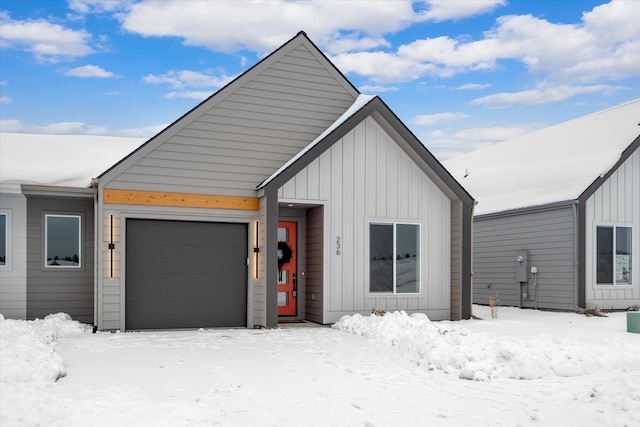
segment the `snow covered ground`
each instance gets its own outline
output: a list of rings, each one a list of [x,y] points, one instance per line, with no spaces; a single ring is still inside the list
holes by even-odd
[[[107,426],[563,426],[640,426],[640,334],[626,333],[626,313],[612,313],[605,317],[589,317],[572,313],[556,313],[500,307],[497,319],[491,319],[488,307],[474,306],[474,314],[484,319],[455,322],[431,322],[424,316],[395,312],[380,316],[348,316],[332,327],[286,327],[269,330],[233,329],[90,334],[90,328],[60,314],[36,321],[0,320],[1,332],[0,373],[0,425]]]

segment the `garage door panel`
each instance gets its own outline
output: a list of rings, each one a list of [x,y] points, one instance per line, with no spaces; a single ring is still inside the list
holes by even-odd
[[[247,224],[241,224],[129,219],[127,223],[126,286],[126,329],[185,328],[226,326],[246,326],[247,286]]]

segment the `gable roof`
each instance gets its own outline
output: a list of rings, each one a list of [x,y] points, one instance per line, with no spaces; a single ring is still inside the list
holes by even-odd
[[[394,140],[399,143],[402,147],[440,189],[452,199],[457,199],[461,201],[469,208],[474,204],[474,199],[393,112],[378,96],[361,95],[347,111],[331,126],[297,155],[259,185],[256,189],[266,191],[279,188],[369,116],[373,117]]]
[[[594,181],[612,171],[623,157],[630,155],[629,148],[640,134],[640,99],[582,117],[445,161],[444,165],[459,182],[478,199],[479,203],[475,210],[476,214],[486,214],[571,200],[577,200]]]
[[[12,186],[17,188],[22,184],[88,188],[92,179],[141,145],[145,139],[89,135],[55,135],[12,133],[0,133],[0,182],[4,188]]]
[[[262,92],[254,101],[262,107],[269,107],[271,111],[247,111],[245,116],[224,117],[237,129],[246,128],[249,123],[272,120],[271,115],[275,115],[277,110],[288,110],[275,106],[280,104],[282,94],[275,93],[274,89],[288,90],[287,96],[294,96],[301,101],[298,107],[305,103],[313,103],[311,94],[323,93],[324,99],[332,99],[334,104],[345,104],[336,114],[335,107],[317,106],[316,117],[331,117],[325,124],[331,123],[358,97],[359,91],[351,83],[302,31],[229,83],[183,115],[128,156],[116,164],[99,177],[103,182],[107,182],[153,150],[188,128],[217,107],[230,103],[237,104],[235,97],[247,98],[252,96],[246,94],[248,83],[252,86],[251,93]],[[302,76],[311,71],[295,62],[305,60],[295,57],[296,51],[299,47],[318,64],[318,69],[305,76],[308,79],[318,79],[321,83],[315,85],[305,82],[293,82],[297,78],[294,70],[303,69]],[[288,109],[290,125],[295,126],[290,119],[300,113],[300,108]],[[286,64],[291,70],[282,70],[279,62],[286,58]],[[228,111],[241,112],[241,107],[235,106],[231,108],[223,107]],[[309,139],[298,141],[300,150],[308,143]],[[273,76],[271,68],[275,65],[281,75]],[[257,142],[265,136],[263,132],[252,141]],[[287,138],[296,139],[295,131],[290,133]],[[302,122],[307,118],[303,115],[295,118]],[[311,138],[322,132],[323,126]],[[216,132],[209,132],[214,138]],[[303,83],[303,87],[298,86]]]

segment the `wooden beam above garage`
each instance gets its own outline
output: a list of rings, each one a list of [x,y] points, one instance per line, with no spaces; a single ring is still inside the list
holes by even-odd
[[[127,190],[105,189],[103,195],[103,200],[105,204],[117,204],[138,205],[157,206],[180,207],[221,209],[242,210],[252,210],[257,211],[259,208],[259,199],[250,197],[226,196],[180,193]]]

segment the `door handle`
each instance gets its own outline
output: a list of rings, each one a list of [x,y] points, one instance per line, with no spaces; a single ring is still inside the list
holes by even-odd
[[[297,295],[297,282],[296,275],[294,272],[292,275],[293,288],[293,292],[292,293],[293,297],[296,297]]]

